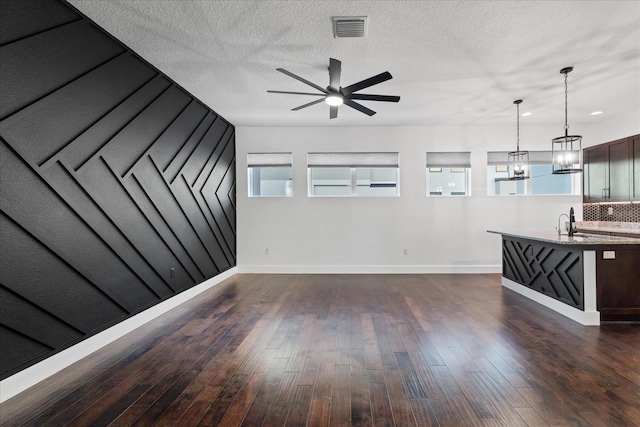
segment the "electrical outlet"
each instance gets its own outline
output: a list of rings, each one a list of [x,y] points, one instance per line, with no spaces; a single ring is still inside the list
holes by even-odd
[[[408,250],[406,247],[403,251],[404,256],[405,255],[408,255]]]
[[[613,215],[613,207],[608,207],[608,210],[607,211],[609,216]]]
[[[265,255],[270,255],[270,248],[265,248]]]
[[[170,270],[170,278],[175,278],[175,275],[176,271],[175,267],[171,267]]]

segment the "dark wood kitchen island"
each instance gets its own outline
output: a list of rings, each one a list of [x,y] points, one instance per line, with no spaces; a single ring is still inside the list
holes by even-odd
[[[640,321],[640,239],[579,233],[571,237],[551,231],[499,231],[489,230],[489,233],[502,234],[502,285],[566,316],[584,325],[599,325],[601,321]]]

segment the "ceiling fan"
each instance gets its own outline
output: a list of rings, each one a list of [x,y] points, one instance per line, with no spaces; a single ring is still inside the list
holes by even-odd
[[[388,80],[392,79],[392,75],[386,71],[377,75],[345,87],[340,87],[341,65],[341,61],[330,57],[329,74],[329,86],[325,89],[313,83],[282,68],[278,68],[277,70],[287,75],[320,91],[322,93],[314,93],[266,90],[271,93],[302,95],[320,96],[320,99],[305,104],[292,109],[293,112],[319,103],[325,101],[330,107],[330,119],[337,118],[338,112],[338,106],[344,104],[361,112],[370,116],[377,113],[353,100],[371,101],[398,102],[401,98],[398,96],[364,94],[354,93],[361,90]]]

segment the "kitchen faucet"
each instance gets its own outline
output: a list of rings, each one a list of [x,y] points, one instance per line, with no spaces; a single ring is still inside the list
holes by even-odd
[[[575,221],[574,210],[571,206],[569,215],[565,214],[564,213],[559,216],[558,221],[557,232],[558,230],[558,236],[562,234],[561,230],[560,221],[563,216],[567,217],[569,221],[568,233],[566,234],[569,236],[573,236],[574,234]]]
[[[560,225],[560,221],[563,216],[568,217],[566,218],[570,220],[570,219],[568,215],[564,213],[561,213],[558,219],[558,224],[557,229],[558,235],[559,237],[562,233],[562,230]]]
[[[568,236],[573,236],[574,234],[575,220],[574,211],[573,207],[570,208],[569,221],[569,225]]]

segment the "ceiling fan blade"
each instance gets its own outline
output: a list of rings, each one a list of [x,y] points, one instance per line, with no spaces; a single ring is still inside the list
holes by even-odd
[[[349,95],[355,92],[363,89],[383,82],[392,79],[392,75],[388,72],[384,72],[377,75],[353,84],[342,89],[343,95]]]
[[[292,111],[296,111],[313,105],[317,104],[324,101],[324,98],[322,98],[308,103],[292,109]]]
[[[349,106],[361,112],[370,116],[371,116],[377,113],[376,112],[364,106],[349,99],[345,98],[344,100],[344,104]]]
[[[400,98],[399,96],[378,95],[368,94],[352,94],[347,96],[349,99],[362,100],[374,101],[395,102],[399,102]]]
[[[280,68],[276,70],[279,71],[291,77],[312,87],[326,94],[329,92],[325,89],[307,80],[288,71],[284,69]]]
[[[330,82],[329,86],[332,91],[336,92],[336,93],[340,91],[341,64],[341,61],[337,60],[333,58],[330,58],[330,62],[329,71]]]
[[[283,91],[271,90],[267,90],[268,93],[290,94],[301,95],[320,96],[326,96],[326,94],[322,93],[311,93],[299,92]]]
[[[338,106],[330,106],[330,119],[332,119],[337,118],[338,114]]]

